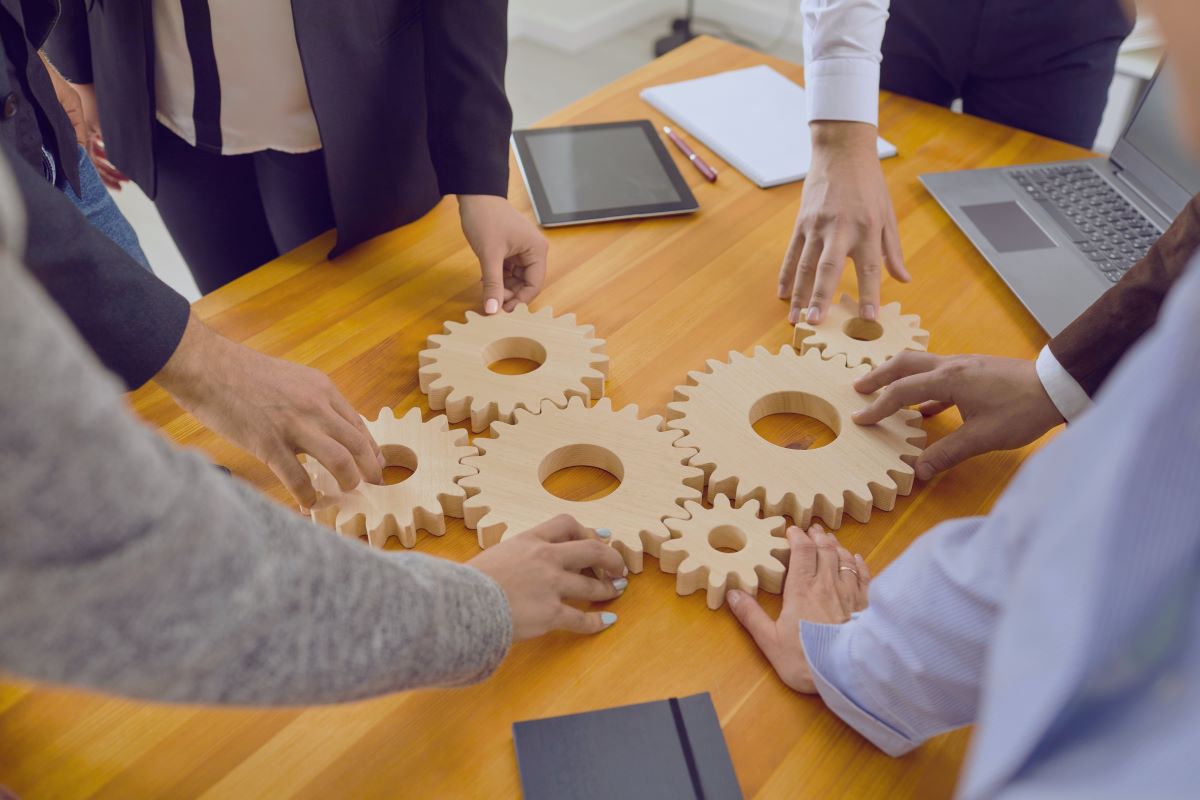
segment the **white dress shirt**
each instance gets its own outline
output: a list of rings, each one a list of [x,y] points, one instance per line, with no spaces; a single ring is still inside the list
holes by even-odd
[[[878,99],[882,42],[888,14],[889,0],[803,0],[802,6],[806,93],[810,120],[856,121],[878,125]]]
[[[801,624],[800,634],[821,696],[832,710],[887,753],[898,756],[938,733],[975,722],[977,726],[957,793],[964,798],[1195,798],[1200,725],[1200,406],[1200,261],[1198,256],[1168,298],[1159,322],[1117,367],[1092,411],[1030,459],[987,517],[947,521],[921,537],[871,584],[868,608],[843,625]]]
[[[187,37],[201,35],[201,31],[186,29],[182,0],[153,0],[152,9],[155,50],[156,114],[158,121],[190,144],[231,156],[271,149],[289,153],[303,153],[321,149],[321,141],[306,84],[289,0],[207,0],[212,46],[217,75],[196,71]],[[198,82],[219,79],[219,141],[198,141],[195,100]]]

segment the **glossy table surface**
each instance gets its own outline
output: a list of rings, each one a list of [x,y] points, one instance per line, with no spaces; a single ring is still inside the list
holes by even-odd
[[[490,681],[465,689],[416,691],[338,707],[274,710],[167,707],[15,681],[0,683],[0,782],[25,797],[511,797],[520,794],[510,726],[520,720],[702,692],[711,692],[744,793],[759,797],[942,797],[951,795],[969,738],[964,730],[934,739],[907,757],[890,760],[824,709],[820,700],[785,689],[727,610],[708,611],[702,593],[677,598],[673,579],[647,558],[647,568],[612,607],[621,617],[613,629],[590,639],[558,634],[518,645]],[[775,297],[777,271],[799,205],[800,183],[761,191],[700,144],[693,144],[721,176],[711,185],[669,147],[702,206],[696,215],[550,230],[552,280],[533,306],[574,312],[605,338],[612,363],[607,393],[616,405],[637,404],[644,414],[660,414],[687,372],[735,350],[749,353],[759,343],[775,349],[791,340],[785,304]],[[324,235],[197,302],[195,310],[222,333],[257,349],[326,370],[359,411],[373,418],[381,406],[429,408],[417,387],[417,352],[445,320],[459,319],[479,302],[478,267],[459,230],[455,202],[450,198],[422,220],[365,244],[333,264],[324,261],[333,234]],[[901,156],[884,162],[913,284],[884,281],[883,298],[921,316],[935,353],[982,352],[1032,358],[1046,336],[918,182],[920,173],[1082,157],[1086,151],[888,94],[881,102],[881,134],[897,145]],[[944,519],[986,512],[1026,455],[1015,451],[979,457],[916,489],[889,513],[876,511],[867,525],[848,520],[839,538],[878,572],[924,531]],[[763,63],[801,81],[801,67],[705,37],[629,75],[546,119],[548,125],[644,118],[667,122],[637,96],[642,87]],[[162,391],[150,385],[131,396],[135,411],[184,446],[198,448],[282,502],[284,490],[263,465],[201,427]],[[476,537],[455,520],[441,539],[420,534],[419,550],[463,561],[477,551]],[[952,412],[925,424],[933,439],[959,424]],[[514,167],[510,197],[530,214],[526,192]],[[590,476],[565,478],[560,489],[586,496]],[[779,598],[759,595],[773,613]],[[852,269],[843,284],[853,291]]]

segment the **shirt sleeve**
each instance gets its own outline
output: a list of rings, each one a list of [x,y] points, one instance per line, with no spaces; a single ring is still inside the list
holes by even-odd
[[[804,0],[802,8],[804,29],[805,77],[809,119],[865,122],[872,125],[878,124],[878,99],[882,42],[888,14],[889,0]]]
[[[1047,345],[1040,352],[1035,363],[1037,374],[1044,388],[1059,412],[1067,422],[1072,422],[1091,406],[1091,399],[1080,385],[1060,363]]]
[[[944,523],[920,538],[870,585],[869,607],[842,626],[802,622],[800,635],[819,694],[831,710],[887,754],[897,756],[911,750],[930,737],[974,722],[977,712],[984,663],[1011,569],[1003,535],[985,525],[985,518],[971,518]]]

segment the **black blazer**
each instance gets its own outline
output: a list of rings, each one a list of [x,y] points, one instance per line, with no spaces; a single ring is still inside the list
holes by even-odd
[[[321,136],[338,238],[332,257],[365,240],[423,216],[446,194],[508,195],[508,147],[512,118],[503,85],[507,50],[507,0],[292,0],[297,40],[311,102]],[[114,163],[152,197],[155,193],[153,34],[150,0],[64,0],[61,18],[46,48],[59,69],[75,83],[94,83],[108,154]]]

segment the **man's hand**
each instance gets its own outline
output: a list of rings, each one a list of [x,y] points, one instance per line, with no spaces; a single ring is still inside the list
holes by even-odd
[[[505,198],[486,195],[459,195],[459,206],[462,231],[480,263],[483,287],[483,309],[486,314],[495,314],[502,308],[509,312],[520,303],[527,303],[538,295],[545,281],[547,266],[548,242],[531,222],[513,208]]]
[[[602,602],[619,597],[627,586],[626,569],[621,555],[604,541],[611,535],[604,529],[593,531],[584,528],[570,516],[561,515],[517,536],[504,540],[466,562],[495,580],[503,590],[511,608],[514,641],[536,637],[553,630],[563,630],[585,634],[601,632],[615,622],[616,616],[610,612],[585,612],[569,605],[568,600]],[[587,569],[604,579],[581,574]]]
[[[876,150],[877,128],[866,123],[818,121],[811,123],[813,154],[811,168],[805,180],[799,214],[779,275],[779,298],[792,300],[788,320],[795,325],[804,313],[810,325],[822,321],[833,299],[848,256],[854,260],[858,279],[861,318],[875,320],[880,303],[881,270],[885,265],[892,277],[905,282],[911,280],[904,266],[895,215]]]
[[[862,557],[852,555],[818,525],[812,525],[807,533],[794,526],[786,531],[791,548],[788,570],[783,591],[783,607],[778,619],[773,621],[751,596],[735,589],[727,594],[730,607],[738,621],[746,628],[785,684],[799,692],[812,693],[816,691],[800,638],[800,621],[832,624],[848,622],[852,613],[866,608],[870,573]]]
[[[76,91],[81,103],[86,123],[86,132],[87,140],[84,144],[87,154],[105,186],[118,192],[129,179],[108,160],[101,130],[93,84],[71,84],[72,88]]]
[[[864,425],[874,424],[906,406],[919,404],[924,416],[931,416],[957,405],[964,424],[923,451],[916,463],[916,477],[926,480],[970,457],[994,450],[1019,448],[1065,421],[1044,388],[1031,361],[982,355],[962,356],[940,356],[925,352],[905,351],[876,368],[855,383],[855,390],[867,394],[883,389],[871,406],[853,416],[854,422]]]
[[[187,410],[208,427],[247,449],[272,469],[304,510],[310,508],[318,498],[309,476],[297,458],[301,452],[313,457],[334,475],[343,491],[352,489],[362,481],[381,484],[384,458],[360,417],[323,372],[279,359],[273,358],[219,336],[192,315],[178,349],[155,379]]]

